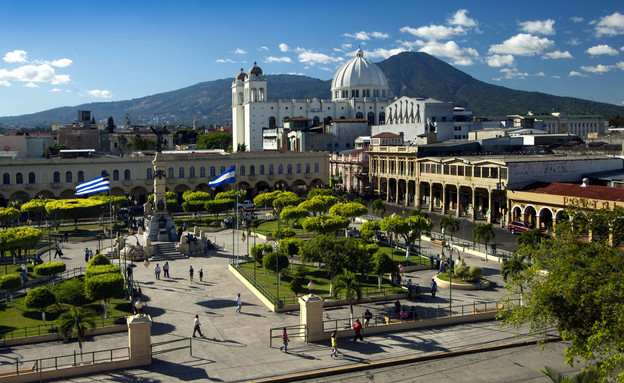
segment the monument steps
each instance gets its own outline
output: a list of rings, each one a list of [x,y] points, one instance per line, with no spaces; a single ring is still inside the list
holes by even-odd
[[[163,242],[159,243],[155,243],[156,249],[155,254],[151,257],[150,262],[161,261],[170,261],[180,259],[186,259],[189,257],[184,254],[180,252],[175,248],[175,244],[172,242]]]

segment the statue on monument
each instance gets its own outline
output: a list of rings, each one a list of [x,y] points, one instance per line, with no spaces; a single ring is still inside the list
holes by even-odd
[[[163,135],[165,134],[169,134],[169,133],[166,126],[159,128],[158,129],[151,126],[150,127],[150,128],[157,137],[156,148],[157,152],[162,152],[162,147],[164,142]]]

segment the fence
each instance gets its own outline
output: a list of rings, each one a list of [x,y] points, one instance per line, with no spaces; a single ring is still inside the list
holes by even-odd
[[[238,271],[251,285],[255,288],[267,299],[274,305],[278,307],[282,307],[283,305],[281,302],[281,300],[278,302],[275,296],[268,291],[265,287],[260,284],[249,275],[245,270],[244,271],[234,259],[230,259],[230,265]]]
[[[13,370],[17,376],[27,372],[29,373],[34,371],[39,372],[45,370],[54,370],[69,367],[75,367],[82,364],[94,364],[100,362],[110,362],[120,360],[129,359],[130,354],[129,347],[122,347],[113,349],[93,351],[80,354],[74,353],[69,355],[59,356],[29,360],[21,360],[15,359],[12,363],[0,362],[0,367],[3,373],[11,373]]]
[[[279,339],[279,344],[281,344],[282,334],[283,329],[286,328],[289,339],[292,338],[302,338],[307,344],[308,339],[307,328],[305,324],[295,325],[287,326],[279,328],[271,328],[269,332],[270,332],[269,337],[269,346],[272,347],[273,339]]]
[[[151,354],[152,356],[169,352],[177,351],[178,350],[189,349],[190,356],[192,356],[192,338],[181,338],[183,339],[178,339],[167,341],[160,342],[151,344]],[[172,348],[167,348],[156,350],[154,349],[164,346],[168,346],[174,344],[178,344],[183,343],[185,344],[181,346],[176,346]]]

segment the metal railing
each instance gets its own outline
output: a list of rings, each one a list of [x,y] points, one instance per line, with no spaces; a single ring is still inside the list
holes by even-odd
[[[177,339],[173,340],[160,342],[151,344],[151,354],[152,356],[156,355],[185,349],[189,349],[190,356],[192,356],[192,338],[187,338]],[[169,347],[163,349],[155,350],[155,348],[159,348],[163,346],[168,346],[174,344],[183,343],[185,344],[181,346]]]
[[[269,347],[272,347],[273,339],[279,339],[279,344],[281,344],[282,334],[283,328],[286,328],[287,334],[289,339],[294,338],[302,338],[306,344],[308,340],[308,335],[307,326],[304,324],[300,324],[298,325],[293,325],[277,328],[271,328],[269,331]]]
[[[255,288],[266,298],[274,305],[278,307],[283,307],[283,300],[281,299],[277,301],[276,297],[271,293],[263,286],[255,280],[242,268],[240,266],[234,259],[230,259],[229,263],[233,267]]]
[[[0,362],[0,367],[3,373],[10,373],[14,367],[15,375],[34,372],[39,372],[45,370],[56,370],[61,368],[72,367],[83,365],[129,359],[130,353],[129,347],[122,347],[113,349],[101,350],[81,353],[82,355],[75,352],[73,354],[28,360],[23,360],[15,359],[12,363],[4,362]]]

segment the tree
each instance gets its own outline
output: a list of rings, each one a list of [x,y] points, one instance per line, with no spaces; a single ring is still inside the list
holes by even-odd
[[[350,326],[354,325],[353,324],[353,299],[357,302],[361,300],[362,294],[362,289],[360,285],[357,280],[356,274],[348,271],[344,269],[342,274],[336,277],[336,285],[333,294],[334,299],[338,299],[338,298],[343,291],[345,294],[345,299],[348,301],[350,309]]]
[[[483,242],[485,246],[485,260],[488,261],[487,254],[487,246],[490,240],[491,240],[496,236],[492,228],[492,224],[484,223],[480,223],[472,230],[473,240],[479,244]]]
[[[46,203],[45,208],[48,216],[64,219],[74,219],[76,231],[78,227],[78,218],[84,218],[97,217],[102,211],[106,204],[108,203],[103,200],[90,198],[88,199],[71,199],[57,200]]]
[[[384,218],[380,224],[381,229],[392,234],[400,235],[404,241],[407,249],[420,237],[421,231],[416,228],[418,224],[418,228],[422,227],[423,223],[420,223],[420,219],[416,217],[410,217],[406,218],[393,214],[392,216]]]
[[[110,299],[115,297],[122,296],[124,292],[124,280],[121,274],[106,273],[104,274],[96,275],[86,279],[85,286],[87,297],[92,300],[100,300],[105,311],[104,318],[108,318],[108,310]]]
[[[294,206],[298,205],[300,203],[300,199],[295,193],[291,192],[281,192],[278,196],[273,202],[273,207],[275,212],[279,215],[285,207]]]
[[[114,123],[113,117],[111,116],[109,116],[107,120],[107,130],[109,134],[110,134],[114,133],[116,126]]]
[[[307,198],[310,199],[316,196],[336,196],[335,192],[331,189],[313,188],[315,189],[311,189],[308,193]]]
[[[309,217],[304,220],[302,224],[304,230],[310,232],[315,232],[321,234],[332,234],[336,235],[342,230],[343,230],[349,226],[350,220],[345,217],[337,217],[325,215],[320,216]]]
[[[45,215],[46,211],[45,210],[45,204],[51,200],[45,199],[32,199],[32,200],[21,205],[20,209],[22,213],[27,213],[29,217],[36,217],[41,220]]]
[[[51,277],[52,287],[54,287],[54,279],[55,275],[62,273],[66,270],[66,264],[62,262],[48,262],[35,266],[34,271],[38,276],[44,276]]]
[[[457,231],[459,228],[459,222],[458,220],[454,218],[449,214],[448,218],[447,216],[441,218],[439,223],[439,227],[441,230],[444,229],[445,233],[450,233],[451,239],[451,244],[453,241],[453,233]]]
[[[213,132],[206,135],[202,135],[198,136],[197,143],[197,149],[221,149],[225,150],[232,145],[232,133],[226,132]]]
[[[285,206],[280,213],[280,217],[282,221],[289,222],[289,226],[292,227],[295,220],[296,220],[308,217],[309,213],[307,210],[297,206]]]
[[[10,225],[10,223],[18,219],[21,215],[21,211],[13,207],[1,208],[0,206],[0,222],[4,228]]]
[[[319,215],[321,213],[326,212],[337,202],[337,198],[332,196],[324,195],[317,195],[304,201],[299,204],[299,208],[300,207],[310,212],[315,216]]]
[[[75,306],[82,306],[87,303],[87,300],[85,290],[85,284],[83,278],[71,278],[60,283],[56,285],[53,289],[53,291],[56,296],[59,303],[62,303]]]
[[[364,215],[368,213],[367,207],[359,203],[353,202],[349,202],[345,203],[341,203],[333,205],[328,212],[332,215],[340,216],[349,218],[358,217]]]
[[[93,311],[73,306],[68,311],[61,314],[57,322],[58,324],[58,330],[63,339],[75,338],[78,340],[81,358],[81,363],[83,360],[83,351],[82,344],[85,342],[87,330],[94,330],[96,327],[95,313]]]
[[[122,152],[123,152],[126,150],[127,150],[129,142],[125,134],[119,134],[117,138],[118,142],[118,150]]]
[[[374,214],[379,217],[382,218],[386,210],[385,205],[384,205],[382,200],[381,199],[377,199],[372,202],[371,207]]]
[[[376,238],[377,233],[380,229],[380,225],[378,221],[368,221],[363,223],[360,227],[360,237],[364,239],[365,241],[370,242],[374,239]]]
[[[565,375],[545,365],[544,369],[540,370],[542,372],[554,383],[593,383],[600,380],[600,376],[593,370],[585,370],[573,375],[572,377],[566,378]]]
[[[89,260],[87,267],[87,271],[91,268],[95,266],[102,265],[111,265],[111,263],[110,259],[106,256],[102,254],[98,254]]]
[[[523,232],[517,239],[516,242],[518,248],[527,247],[533,249],[537,248],[544,237],[542,235],[539,230],[532,230]]]
[[[19,288],[22,284],[22,279],[20,275],[16,274],[8,274],[0,277],[0,290],[7,290],[8,298],[11,303],[11,308],[14,308],[13,301],[13,296],[12,294],[14,290]]]
[[[242,143],[239,143],[237,146],[237,152],[245,152],[247,149],[246,144]]]
[[[281,252],[282,252],[286,255],[290,256],[291,272],[293,268],[293,259],[295,254],[298,254],[303,242],[301,239],[295,238],[285,238],[280,240],[279,244],[279,248]]]
[[[382,252],[377,252],[373,258],[373,270],[374,274],[378,276],[378,289],[381,290],[382,278],[384,274],[395,272],[397,268],[391,258],[386,254]]]
[[[510,298],[517,294],[520,286],[525,286],[523,305],[512,306],[500,314],[506,324],[517,326],[529,324],[533,333],[544,333],[554,325],[564,340],[570,344],[565,353],[566,362],[571,365],[580,360],[586,363],[585,371],[595,369],[603,380],[617,371],[619,380],[624,379],[624,357],[624,327],[621,322],[624,315],[624,279],[622,275],[624,268],[624,251],[603,242],[586,242],[580,239],[569,222],[563,222],[556,227],[557,236],[552,240],[540,242],[536,249],[520,248],[517,255],[531,256],[532,263],[521,274],[506,285]],[[594,213],[587,212],[587,218],[591,220]]]
[[[250,248],[250,254],[255,261],[264,267],[263,261],[264,253],[270,253],[273,251],[273,247],[271,245],[267,244],[258,244],[256,245],[252,245]],[[266,269],[264,269],[264,273],[266,276]]]
[[[522,304],[523,297],[524,293],[523,287],[523,283],[515,284],[516,281],[522,281],[523,274],[526,269],[531,266],[526,261],[527,255],[523,254],[519,255],[515,254],[512,258],[503,260],[503,263],[501,269],[501,274],[505,282],[514,282],[514,285],[519,287],[520,291],[520,304]]]
[[[205,202],[205,208],[209,214],[215,214],[215,222],[218,221],[219,214],[225,212],[234,207],[235,202],[225,199],[227,200],[217,200],[209,201]]]
[[[43,286],[35,288],[28,292],[25,300],[25,304],[27,308],[32,309],[37,309],[41,311],[43,323],[44,327],[46,324],[45,309],[49,306],[56,303],[56,297],[52,291],[49,286]]]
[[[411,214],[415,212],[420,212],[420,210],[415,211],[411,211],[409,217],[410,221],[410,225],[414,234],[418,238],[419,251],[420,253],[421,245],[421,237],[423,232],[427,232],[431,231],[433,227],[433,223],[426,214]]]

